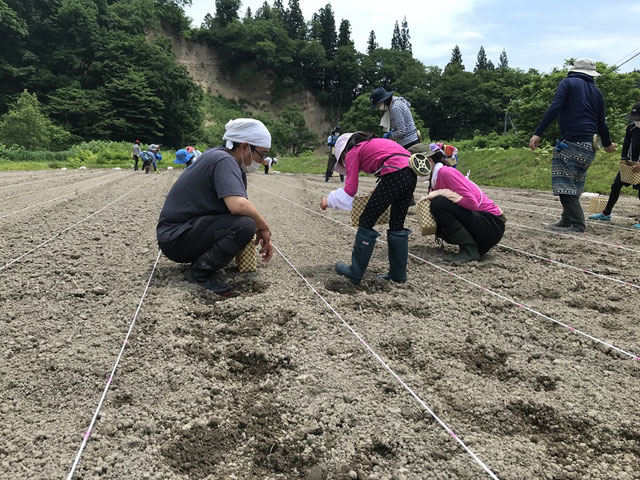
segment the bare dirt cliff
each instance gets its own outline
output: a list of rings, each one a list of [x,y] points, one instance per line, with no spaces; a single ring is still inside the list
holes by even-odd
[[[185,67],[193,79],[210,94],[238,101],[242,99],[248,101],[247,110],[254,112],[267,112],[276,114],[286,105],[294,103],[302,108],[307,124],[312,131],[322,139],[331,129],[325,110],[308,91],[300,92],[275,101],[271,97],[271,90],[277,78],[266,76],[258,77],[249,85],[239,85],[226,76],[222,69],[222,63],[219,59],[214,49],[202,43],[188,40],[165,32],[166,36],[171,39],[177,62]]]

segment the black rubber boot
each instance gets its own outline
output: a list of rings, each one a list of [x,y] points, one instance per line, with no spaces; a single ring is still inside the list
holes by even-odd
[[[577,232],[584,232],[586,228],[585,223],[584,213],[579,201],[579,197],[574,195],[561,195],[560,197],[563,208],[563,215],[567,220],[568,225],[563,225],[568,231]]]
[[[359,284],[367,267],[375,245],[376,239],[379,235],[376,231],[368,229],[363,227],[359,227],[356,236],[352,252],[352,261],[350,266],[342,262],[337,262],[335,266],[337,273],[348,278],[355,285]]]
[[[229,263],[233,257],[221,251],[216,245],[199,257],[191,266],[189,270],[188,277],[189,281],[199,286],[222,296],[226,296],[230,294],[231,288],[228,284],[215,280],[211,276]]]
[[[399,231],[389,230],[387,232],[388,253],[390,268],[387,274],[378,276],[379,279],[392,280],[399,283],[404,283],[407,279],[408,247],[408,238],[411,231],[407,229],[404,229]]]
[[[449,242],[453,244],[459,245],[460,249],[459,253],[447,260],[452,263],[464,263],[479,260],[481,256],[479,252],[477,244],[469,232],[465,228],[461,226],[461,228],[454,231],[447,231],[446,235]]]

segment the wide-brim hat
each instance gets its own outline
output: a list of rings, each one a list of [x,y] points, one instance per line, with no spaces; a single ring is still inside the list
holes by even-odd
[[[637,102],[632,108],[630,112],[626,117],[630,120],[640,120],[640,102]]]
[[[575,61],[573,66],[568,67],[569,72],[579,73],[583,73],[594,77],[601,76],[596,70],[596,62],[588,58],[584,58]]]
[[[378,87],[371,93],[370,98],[372,105],[371,110],[375,109],[380,103],[388,99],[394,95],[394,91],[389,91],[391,92],[386,91],[383,87]]]
[[[340,163],[340,158],[345,148],[353,133],[345,133],[338,138],[334,147],[334,154],[337,161],[335,166],[335,170],[341,175],[346,175],[346,167]]]
[[[176,152],[176,156],[174,160],[174,163],[181,164],[187,163],[194,155],[193,153],[189,153],[186,149],[181,149],[177,151]]]

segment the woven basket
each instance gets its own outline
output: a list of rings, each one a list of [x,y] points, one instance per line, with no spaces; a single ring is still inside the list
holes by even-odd
[[[620,173],[621,181],[625,183],[635,185],[640,183],[640,172],[634,173],[632,170],[632,166],[627,165],[625,161],[621,161],[620,166]]]
[[[253,238],[244,248],[243,250],[236,255],[235,259],[239,272],[244,273],[253,272],[257,270],[257,261],[256,248]]]
[[[595,197],[591,197],[589,202],[588,209],[588,213],[592,214],[601,213],[605,208],[608,201],[608,196],[599,196]]]
[[[421,232],[423,236],[431,235],[435,234],[437,229],[437,225],[435,220],[430,211],[430,200],[426,199],[417,203],[416,208],[417,213],[420,226]]]
[[[352,207],[351,214],[351,218],[352,226],[357,227],[359,222],[359,219],[364,210],[367,203],[371,195],[360,195],[354,197]],[[390,207],[377,219],[376,225],[386,224],[389,223],[390,217]]]

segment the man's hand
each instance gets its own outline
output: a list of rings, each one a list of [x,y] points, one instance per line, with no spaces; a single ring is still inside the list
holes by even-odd
[[[320,202],[320,207],[322,210],[326,210],[328,206],[328,202],[327,197],[322,197],[321,204]]]
[[[260,249],[259,252],[262,257],[262,261],[268,262],[271,258],[273,254],[273,246],[271,243],[271,232],[268,230],[257,230],[256,235],[255,245],[260,245]]]
[[[618,146],[614,143],[610,143],[612,144],[607,147],[604,147],[605,152],[609,153],[613,153],[616,151],[617,147]]]
[[[537,135],[533,135],[530,140],[530,141],[529,145],[531,150],[534,151],[538,148],[541,138],[541,137]]]

